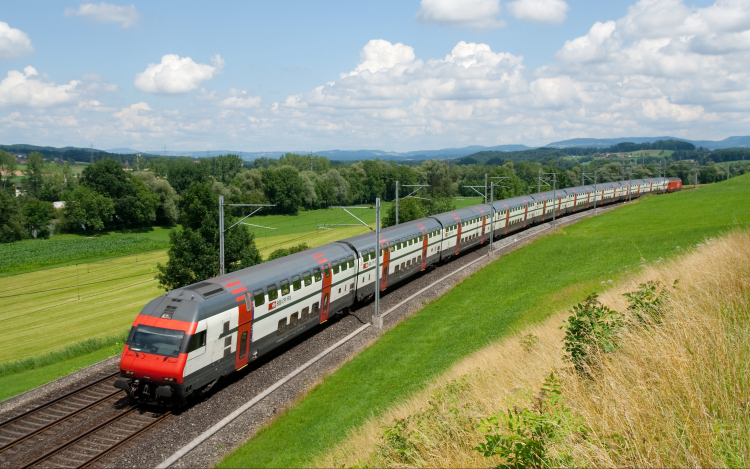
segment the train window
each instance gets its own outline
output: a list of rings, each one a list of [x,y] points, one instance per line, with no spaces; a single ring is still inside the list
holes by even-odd
[[[285,280],[280,283],[281,287],[281,295],[284,296],[289,294],[290,293],[290,289],[289,282]]]
[[[303,273],[304,285],[307,286],[308,286],[312,284],[312,278],[310,272],[305,272]]]
[[[224,334],[229,333],[230,327],[229,328],[230,324],[228,321],[223,323],[223,332]]]
[[[318,302],[314,302],[312,306],[312,316],[315,317],[319,316],[319,304]]]
[[[257,290],[253,292],[253,295],[255,306],[259,306],[264,304],[265,300],[264,294],[263,290]]]
[[[244,331],[241,336],[240,343],[240,359],[244,358],[246,356],[247,348],[247,340],[248,332]]]
[[[278,296],[278,291],[276,286],[274,285],[269,285],[267,288],[269,301],[277,300]]]
[[[300,276],[296,275],[292,277],[292,282],[294,291],[298,291],[302,288],[302,284]]]
[[[375,250],[374,248],[370,248],[369,253],[370,251],[370,259],[374,259],[375,257]],[[380,253],[384,255],[384,252],[382,252]]]
[[[335,274],[339,273],[340,269],[339,270],[339,265],[338,261],[333,261],[332,264],[333,273]],[[328,277],[328,271],[326,271],[326,277]]]
[[[319,282],[321,279],[321,274],[320,269],[315,268],[313,272],[314,274],[314,276],[315,282]]]
[[[417,255],[417,262],[420,263],[421,263],[422,257],[420,254],[418,257]]]
[[[401,265],[401,269],[404,270],[405,266],[405,262],[402,262]]]
[[[331,274],[330,271],[330,267],[326,265],[325,267],[324,265],[324,274],[325,278],[329,278]]]
[[[423,241],[423,236],[419,236],[418,241],[421,242]]]
[[[206,332],[205,330],[191,336],[188,346],[187,352],[189,353],[200,348],[204,347],[206,343]]]
[[[409,239],[408,242],[408,244],[409,246],[413,245],[413,239]]]
[[[390,246],[390,251],[393,252],[395,251],[395,244],[394,246]]]
[[[348,266],[353,268],[354,266],[354,260],[353,256],[348,256]]]
[[[396,265],[394,271],[394,273],[398,273],[399,271],[399,265]]]
[[[306,307],[302,309],[300,321],[303,322],[307,321],[309,314],[309,307]]]
[[[291,315],[289,323],[290,328],[295,328],[298,322],[298,312],[296,312]]]
[[[284,333],[286,329],[287,319],[288,318],[283,318],[278,322],[277,335],[280,335]]]
[[[342,259],[340,260],[341,270],[343,271],[347,269],[348,265],[346,259]]]

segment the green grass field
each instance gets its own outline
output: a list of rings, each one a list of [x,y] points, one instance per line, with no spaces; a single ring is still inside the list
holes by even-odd
[[[642,157],[646,156],[653,157],[659,157],[663,158],[671,156],[675,152],[672,150],[640,150],[636,151],[630,152],[625,153],[634,157]]]
[[[297,405],[224,460],[218,467],[309,467],[314,459],[345,438],[350,430],[421,389],[459,360],[486,345],[582,300],[588,293],[604,290],[603,281],[620,279],[639,270],[641,263],[674,256],[707,238],[737,227],[748,228],[750,224],[750,178],[749,174],[722,183],[674,194],[647,197],[633,204],[560,230],[500,259],[457,286],[453,290],[389,332],[318,385]]]
[[[12,243],[0,244],[0,277],[54,267],[100,261],[125,255],[166,249],[169,245],[168,234],[170,228],[154,227],[140,230],[134,230],[128,233],[115,232],[98,234],[91,236],[72,234],[56,235],[47,240],[39,239],[31,239]]]

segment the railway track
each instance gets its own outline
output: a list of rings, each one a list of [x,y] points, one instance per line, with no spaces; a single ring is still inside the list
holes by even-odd
[[[128,441],[167,417],[168,413],[153,413],[124,401],[125,393],[114,388],[113,384],[119,373],[114,373],[78,388],[9,419],[0,422],[0,467],[84,467],[98,460],[113,449]]]
[[[162,413],[148,411],[140,406],[132,406],[127,410],[115,416],[79,435],[61,444],[22,466],[19,468],[24,469],[35,467],[75,468],[75,469],[87,467],[100,459],[116,448],[138,436],[171,415],[169,411]]]

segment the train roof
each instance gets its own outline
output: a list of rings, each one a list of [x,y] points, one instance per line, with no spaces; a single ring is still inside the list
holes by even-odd
[[[484,216],[489,215],[491,211],[491,206],[488,204],[482,204],[433,215],[430,217],[440,222],[443,227],[453,226],[464,221]]]
[[[441,225],[434,219],[430,217],[426,217],[381,229],[380,233],[381,237],[381,242],[387,243],[388,245],[441,229]],[[338,241],[338,243],[343,243],[351,246],[359,253],[375,248],[375,232],[373,231]]]

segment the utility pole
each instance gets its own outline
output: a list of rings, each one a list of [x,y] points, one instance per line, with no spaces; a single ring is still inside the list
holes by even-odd
[[[395,188],[395,225],[399,225],[399,181],[396,181]]]
[[[220,251],[220,271],[219,275],[225,275],[224,237],[224,233],[234,227],[260,210],[264,207],[272,207],[276,204],[224,204],[224,197],[219,195],[219,217]],[[234,206],[257,207],[258,208],[238,221],[227,229],[224,229],[224,206]]]
[[[490,233],[490,239],[488,256],[492,254],[494,238],[495,211],[493,203],[494,203],[494,185],[505,188],[510,188],[508,186],[497,184],[493,181],[490,185],[490,214],[491,218]],[[489,179],[500,179],[502,183],[502,181],[511,177],[492,177]]]
[[[628,166],[629,176],[628,195],[628,202],[632,201],[631,200],[632,179],[632,166]]]
[[[487,204],[487,188],[488,176],[485,172],[484,194],[484,203]]]
[[[487,174],[485,174],[485,182],[484,186],[461,186],[463,187],[470,188],[476,192],[478,194],[483,197],[485,205],[487,202],[487,198],[488,194],[487,191]],[[481,192],[477,189],[481,189],[483,188],[484,189],[484,193]]]
[[[544,183],[545,185],[553,187],[553,218],[552,223],[554,227],[556,219],[557,206],[556,187],[556,173],[542,173],[540,169],[538,180],[539,188],[539,193],[541,193],[541,184]],[[552,184],[548,184],[550,179],[552,180]],[[542,177],[542,175],[546,176],[548,177]]]
[[[375,298],[375,314],[372,318],[372,324],[376,327],[383,328],[383,319],[380,315],[380,290],[381,282],[380,278],[381,270],[381,252],[380,229],[380,198],[376,198],[376,227],[375,231],[376,241],[376,261]]]

